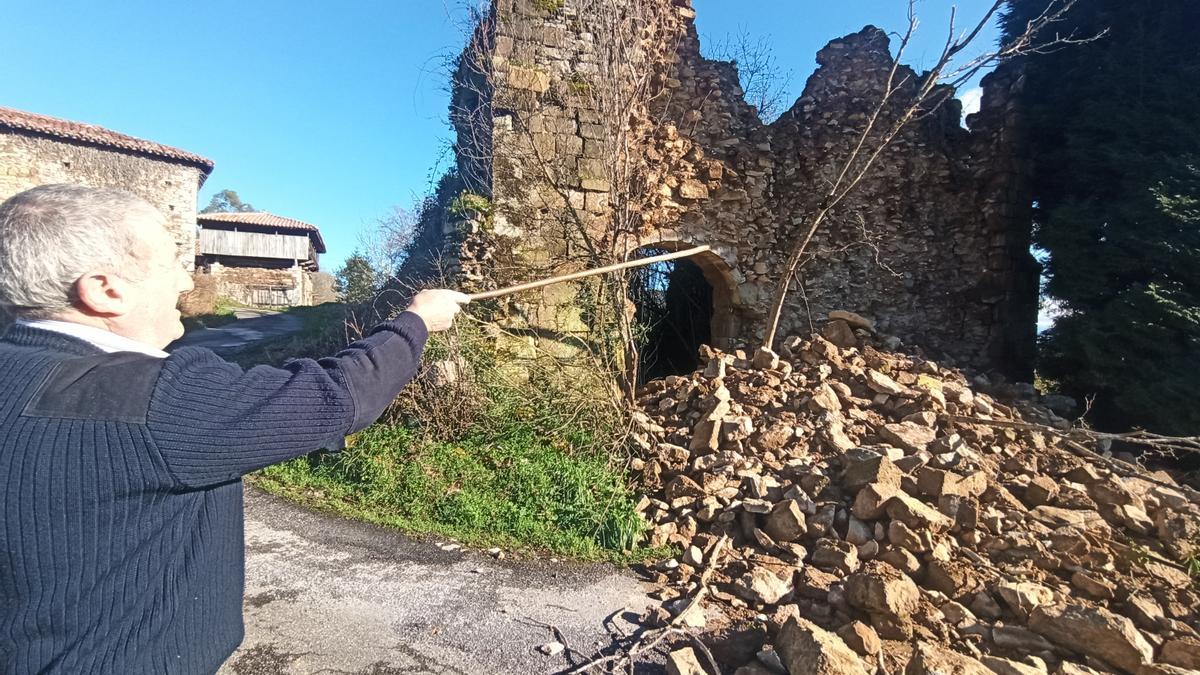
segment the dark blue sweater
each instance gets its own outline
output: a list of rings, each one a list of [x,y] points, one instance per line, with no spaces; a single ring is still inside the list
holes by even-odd
[[[204,349],[184,348],[164,359],[133,353],[105,354],[85,341],[17,324],[0,339],[0,651],[0,673],[213,673],[243,639],[242,606],[244,551],[241,476],[257,469],[325,447],[340,447],[344,436],[373,422],[414,374],[428,333],[420,317],[407,312],[330,359],[291,361],[281,369],[262,366],[245,371]]]

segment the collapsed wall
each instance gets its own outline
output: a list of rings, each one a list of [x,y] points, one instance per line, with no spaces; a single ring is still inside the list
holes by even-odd
[[[580,248],[609,236],[613,204],[637,208],[635,226],[622,235],[625,248],[677,249],[707,243],[713,252],[695,259],[712,289],[711,343],[723,347],[754,343],[764,336],[773,292],[783,278],[788,251],[806,225],[886,86],[890,62],[888,37],[873,26],[830,43],[816,55],[819,65],[793,107],[772,124],[764,124],[743,96],[734,64],[703,59],[689,0],[647,0],[659,14],[634,37],[645,45],[645,98],[628,110],[628,133],[614,149],[610,106],[599,91],[613,55],[594,12],[580,11],[581,0],[496,0],[460,60],[451,107],[462,192],[447,207],[442,229],[454,272],[468,284],[486,287],[562,270],[582,258]],[[848,309],[872,317],[878,329],[968,366],[1030,378],[1037,307],[1037,268],[1028,251],[1030,202],[1021,156],[1019,119],[1011,103],[1020,74],[997,72],[985,79],[982,109],[965,129],[959,125],[961,106],[953,100],[906,128],[884,152],[876,166],[817,234],[783,312],[779,335],[802,332],[832,309]],[[578,312],[579,288],[556,287],[537,297],[516,299],[506,309],[514,321],[540,330],[570,333],[586,330]],[[913,99],[917,74],[902,67],[903,85],[884,117]],[[630,180],[618,184],[625,162]]]
[[[888,350],[861,325],[833,319],[816,336],[783,339],[780,355],[754,361],[708,348],[696,372],[652,381],[641,390],[634,441],[640,452],[630,464],[644,497],[639,507],[652,527],[650,545],[673,545],[684,554],[655,564],[656,598],[667,601],[646,615],[647,623],[707,628],[714,658],[740,673],[784,672],[761,664],[781,664],[791,673],[1031,673],[1195,673],[1200,666],[1200,590],[1186,568],[1200,553],[1200,494],[1165,474],[1102,457],[1086,434],[1065,434],[1072,424],[1020,394],[1021,386],[995,387],[929,360]],[[691,598],[712,601],[707,612]]]

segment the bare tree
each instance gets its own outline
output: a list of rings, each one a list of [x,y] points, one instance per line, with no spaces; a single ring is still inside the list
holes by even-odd
[[[492,282],[504,274],[529,275],[529,264],[516,253],[506,253],[500,232],[510,221],[518,222],[522,244],[538,237],[564,245],[564,250],[551,256],[545,273],[559,273],[553,266],[606,265],[620,260],[641,246],[643,233],[650,229],[655,196],[645,150],[655,127],[650,108],[665,91],[664,74],[675,56],[679,14],[665,10],[662,0],[575,0],[568,5],[585,38],[589,69],[575,67],[571,73],[539,73],[526,55],[498,54],[495,15],[479,11],[465,51],[454,63],[456,85],[452,105],[461,174],[477,221],[463,246],[467,254],[477,254]],[[1046,35],[1077,0],[1054,0],[1021,36],[1007,44],[967,57],[967,51],[1002,7],[1003,0],[995,0],[980,20],[960,34],[952,15],[945,45],[934,67],[920,76],[900,64],[918,26],[914,0],[909,1],[908,23],[874,105],[847,152],[829,164],[828,185],[814,209],[800,223],[800,236],[790,249],[773,303],[763,346],[774,344],[782,309],[798,271],[809,256],[813,237],[869,173],[885,149],[911,124],[936,113],[958,87],[985,68],[1012,57],[1044,51],[1083,40],[1072,36]],[[588,293],[594,333],[613,329],[620,359],[614,366],[629,397],[638,379],[638,346],[626,278],[615,277],[581,288]],[[557,147],[552,134],[543,129],[543,108],[504,101],[498,110],[494,98],[499,90],[511,93],[510,79],[519,67],[523,78],[544,78],[543,90],[553,106],[590,111],[599,130],[587,141],[600,149],[584,155]],[[737,37],[758,104],[770,112],[773,59],[765,42]],[[520,181],[521,198],[509,203],[490,203],[492,187],[508,179]],[[492,176],[503,161],[520,168],[520,176]],[[494,148],[504,134],[504,158],[494,157]],[[594,185],[580,185],[581,174],[588,174]],[[656,159],[657,164],[668,166],[669,159]]]
[[[359,251],[377,274],[376,287],[381,288],[393,279],[396,272],[412,242],[417,218],[414,212],[399,206],[393,206],[389,212],[375,220],[372,225],[359,232],[358,237]]]
[[[772,122],[785,112],[789,102],[789,88],[794,72],[784,70],[777,61],[769,36],[753,37],[748,30],[741,29],[736,33],[732,33],[713,43],[707,54],[710,59],[733,62],[737,68],[739,79],[746,101],[756,108],[760,119],[765,123]]]
[[[868,175],[880,156],[910,124],[934,114],[963,85],[984,69],[1018,56],[1043,53],[1096,39],[1101,36],[1081,37],[1051,33],[1054,25],[1061,22],[1078,0],[1051,0],[1043,13],[1027,23],[1023,33],[1006,43],[970,56],[964,55],[1002,8],[1005,0],[995,0],[980,20],[960,33],[955,11],[951,12],[947,39],[933,67],[923,74],[917,75],[902,65],[902,60],[919,24],[915,8],[916,0],[908,0],[908,26],[902,35],[881,93],[850,151],[836,163],[833,177],[814,210],[801,222],[802,235],[791,248],[774,299],[762,347],[769,349],[775,342],[784,305],[794,278],[803,262],[813,237],[830,216]]]

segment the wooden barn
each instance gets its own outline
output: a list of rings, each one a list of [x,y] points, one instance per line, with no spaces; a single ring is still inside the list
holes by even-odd
[[[196,276],[208,275],[217,295],[250,305],[269,307],[282,307],[312,305],[314,299],[312,275],[319,270],[319,256],[327,250],[318,227],[311,224],[265,212],[201,213],[197,217],[198,231],[196,265]]]

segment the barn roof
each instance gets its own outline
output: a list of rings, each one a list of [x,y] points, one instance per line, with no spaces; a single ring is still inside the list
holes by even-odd
[[[308,233],[312,239],[318,253],[326,253],[326,247],[319,229],[314,225],[301,221],[265,212],[224,212],[222,213],[203,213],[197,215],[197,221],[201,226],[210,225],[226,226],[247,225],[293,231],[300,231]]]
[[[123,134],[95,125],[61,119],[0,106],[0,129],[9,129],[38,134],[64,140],[77,142],[176,162],[196,167],[202,171],[201,183],[213,169],[214,161],[184,150]]]

